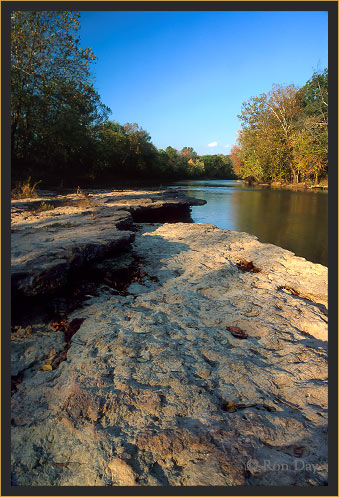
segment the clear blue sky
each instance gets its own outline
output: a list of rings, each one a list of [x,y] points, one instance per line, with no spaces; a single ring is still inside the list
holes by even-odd
[[[148,131],[156,148],[192,146],[199,154],[218,153],[228,154],[231,147],[235,142],[240,123],[236,116],[240,113],[242,101],[270,90],[273,84],[295,84],[301,86],[312,76],[314,70],[327,67],[328,47],[327,12],[206,12],[96,12],[82,11],[81,16],[81,47],[90,46],[98,58],[92,69],[95,79],[95,86],[103,102],[111,108],[112,114],[110,118],[120,123],[135,122]]]

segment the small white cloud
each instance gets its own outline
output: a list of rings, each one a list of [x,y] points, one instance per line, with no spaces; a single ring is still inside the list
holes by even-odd
[[[230,144],[226,144],[225,147],[226,149],[231,147],[231,145]]]
[[[208,147],[216,147],[218,144],[218,142],[214,141],[216,142],[212,142],[208,144]]]

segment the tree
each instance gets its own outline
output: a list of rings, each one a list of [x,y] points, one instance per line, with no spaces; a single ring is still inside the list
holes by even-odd
[[[231,149],[231,159],[233,170],[236,175],[240,177],[242,177],[243,169],[244,162],[241,156],[241,150],[238,146],[234,145]]]
[[[297,183],[299,178],[293,160],[293,135],[298,117],[301,111],[301,92],[293,85],[283,86],[275,84],[268,94],[264,93],[258,97],[252,97],[242,105],[242,111],[239,117],[243,128],[239,134],[238,142],[242,153],[242,174],[246,176],[252,176],[258,181],[271,181],[291,178]]]
[[[320,130],[310,129],[303,129],[294,135],[293,139],[294,159],[295,167],[304,180],[313,178],[317,185],[319,176],[327,172],[327,134]]]
[[[123,178],[151,177],[157,174],[157,161],[159,157],[159,153],[151,141],[150,135],[136,123],[127,123],[123,125],[113,121],[107,121],[96,128],[95,133],[96,137],[97,155],[95,162],[96,172],[96,176],[102,181],[110,181],[116,178]]]
[[[180,152],[180,155],[184,157],[190,158],[197,157],[197,153],[194,151],[193,147],[183,147]]]
[[[302,105],[304,113],[307,117],[313,118],[313,123],[319,127],[328,127],[328,70],[324,69],[323,73],[314,72],[311,79],[307,81],[305,85],[302,89]]]
[[[232,160],[235,167],[244,178],[250,174],[259,181],[292,181],[298,183],[300,179],[318,181],[319,177],[327,175],[328,135],[328,73],[326,68],[323,72],[314,72],[311,79],[300,89],[292,85],[284,86],[274,85],[270,92],[250,99],[242,104],[242,111],[239,117],[242,125],[238,140],[238,148],[232,152]]]
[[[300,89],[302,114],[299,117],[293,137],[293,159],[301,175],[305,179],[313,178],[318,184],[318,177],[326,175],[327,171],[328,153],[328,72],[326,68],[322,73],[314,72],[311,79],[307,81],[303,88]]]
[[[99,97],[90,81],[89,64],[96,59],[90,48],[80,49],[79,39],[76,35],[79,27],[80,12],[60,11],[13,11],[11,20],[11,146],[14,171],[20,174],[20,167],[29,165],[35,172],[47,162],[47,158],[53,173],[60,176],[67,173],[76,156],[90,139],[87,133],[89,126],[101,122],[107,117],[109,109],[101,103]]]
[[[204,161],[197,157],[194,158],[190,158],[187,163],[187,173],[189,177],[200,177],[205,173]]]
[[[154,146],[151,142],[151,137],[147,132],[136,123],[126,123],[124,126],[124,130],[128,139],[129,146],[127,163],[129,171],[139,176],[148,175],[156,158],[157,154],[156,148]]]

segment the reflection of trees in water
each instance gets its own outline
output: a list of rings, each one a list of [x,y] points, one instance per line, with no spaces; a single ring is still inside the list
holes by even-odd
[[[234,191],[231,199],[230,208],[238,231],[245,231],[256,235],[260,241],[277,245],[292,251],[309,260],[327,265],[327,195],[300,192],[261,190],[243,191]]]

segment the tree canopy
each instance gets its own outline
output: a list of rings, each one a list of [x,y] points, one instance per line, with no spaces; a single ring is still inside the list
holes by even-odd
[[[243,178],[251,178],[257,181],[271,182],[276,181],[297,183],[301,180],[305,181],[310,180],[318,181],[319,177],[327,175],[328,131],[328,74],[326,69],[321,73],[315,72],[310,80],[300,89],[292,85],[283,86],[279,85],[274,85],[271,91],[258,97],[252,97],[242,105],[241,113],[239,117],[242,127],[239,133],[237,146],[233,147],[231,154],[233,167],[236,173]]]
[[[100,99],[91,82],[89,64],[96,59],[90,48],[80,49],[78,33],[80,12],[60,11],[13,11],[11,18],[11,135],[12,171],[14,176],[20,175],[20,168],[29,168],[33,174],[39,170],[42,177],[58,174],[67,175],[71,163],[73,171],[83,169],[87,149],[90,145],[91,137],[89,127],[98,124],[107,118],[109,109],[101,103]]]

